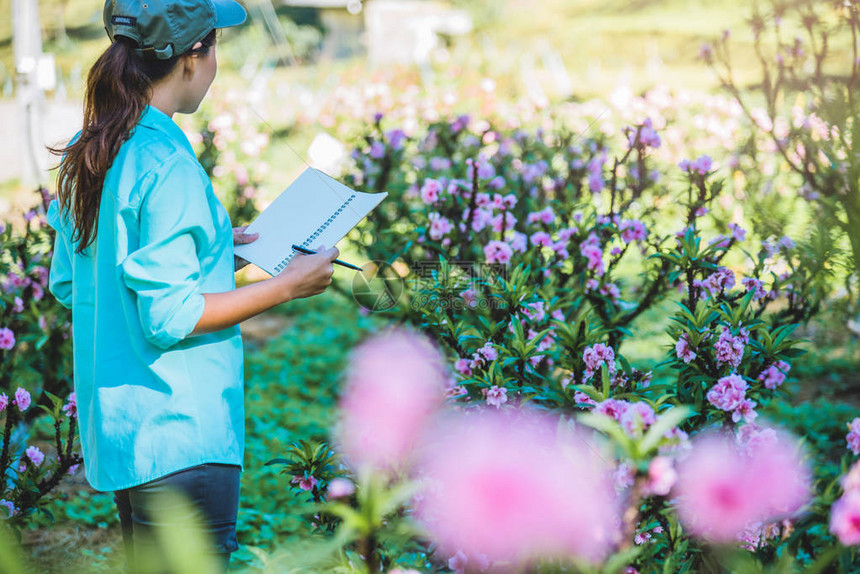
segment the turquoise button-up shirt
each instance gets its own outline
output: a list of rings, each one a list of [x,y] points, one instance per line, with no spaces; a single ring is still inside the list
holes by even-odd
[[[204,293],[224,292],[235,288],[232,228],[227,212],[217,197],[186,136],[170,117],[149,106],[107,172],[102,192],[96,240],[80,254],[74,252],[77,242],[71,242],[72,221],[53,200],[47,215],[48,223],[57,231],[48,287],[61,304],[72,310],[74,377],[82,451],[88,481],[98,491],[113,491],[139,485],[179,470],[207,462],[242,465],[244,442],[243,379],[243,349],[239,325],[208,334],[189,336],[204,312]]]

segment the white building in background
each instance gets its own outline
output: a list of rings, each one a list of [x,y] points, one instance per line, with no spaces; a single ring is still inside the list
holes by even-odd
[[[433,52],[440,44],[440,35],[455,36],[466,34],[472,30],[472,19],[466,11],[452,8],[449,3],[432,0],[278,0],[279,4],[287,6],[317,8],[325,31],[322,50],[322,57],[334,59],[348,57],[366,53],[371,64],[406,63],[424,64],[430,61]]]

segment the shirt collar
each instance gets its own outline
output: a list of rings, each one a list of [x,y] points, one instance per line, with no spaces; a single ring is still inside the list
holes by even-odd
[[[179,143],[195,157],[197,157],[186,135],[178,125],[166,114],[157,108],[147,105],[139,120],[139,124],[145,127],[163,132],[171,138]]]

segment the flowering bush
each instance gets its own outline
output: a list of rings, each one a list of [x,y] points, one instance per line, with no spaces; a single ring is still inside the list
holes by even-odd
[[[828,522],[833,485],[813,485],[806,457],[795,438],[759,420],[759,408],[780,397],[793,362],[802,354],[792,331],[817,313],[827,292],[820,280],[820,264],[803,240],[760,241],[736,222],[724,224],[718,199],[724,188],[708,155],[678,162],[682,186],[660,183],[679,179],[657,166],[650,153],[661,146],[660,135],[648,121],[627,128],[620,157],[611,160],[611,142],[598,139],[574,143],[566,131],[503,132],[461,116],[431,125],[425,137],[406,137],[395,129],[384,130],[379,116],[353,155],[359,169],[351,178],[354,185],[387,190],[394,198],[368,226],[374,241],[365,243],[369,257],[410,268],[412,282],[393,312],[431,336],[452,367],[441,375],[434,353],[409,352],[408,335],[398,342],[380,340],[377,352],[358,353],[347,381],[339,448],[352,455],[344,472],[357,487],[355,498],[323,504],[324,511],[346,518],[336,530],[374,570],[403,556],[403,547],[380,545],[407,516],[420,528],[410,543],[422,542],[424,551],[405,566],[462,572],[547,567],[560,561],[574,570],[590,560],[645,569],[654,564],[695,571],[714,561],[753,560],[759,569],[785,554],[802,566],[824,547],[831,560],[840,550],[822,529]],[[636,336],[635,320],[667,299],[676,307],[665,324],[667,377],[632,367],[621,346]],[[554,476],[573,480],[601,512],[581,503],[556,525],[555,510],[565,508],[566,491],[555,489]],[[585,443],[613,478],[588,478],[582,453],[573,456],[579,465],[565,466],[570,450]],[[602,535],[586,554],[562,539],[584,523]],[[553,433],[530,419],[531,408],[554,413]],[[516,444],[551,445],[560,440],[562,451],[542,454]],[[600,499],[600,486],[615,485],[607,499]],[[397,491],[380,512],[378,498]],[[374,521],[358,521],[366,512],[376,512]],[[553,492],[554,509],[541,498]],[[412,484],[419,494],[404,499]],[[449,409],[437,407],[444,394]],[[430,415],[443,423],[423,423]]]
[[[0,439],[0,506],[0,518],[19,529],[28,517],[45,503],[43,499],[66,475],[75,473],[82,458],[74,451],[76,415],[75,395],[72,389],[70,314],[47,290],[54,233],[45,220],[47,206],[53,197],[46,190],[40,189],[40,203],[25,214],[17,229],[11,222],[0,223],[0,241],[2,248],[0,259],[0,420],[3,424]],[[45,453],[36,444],[28,444],[29,429],[36,417],[46,413],[54,419],[54,451]]]

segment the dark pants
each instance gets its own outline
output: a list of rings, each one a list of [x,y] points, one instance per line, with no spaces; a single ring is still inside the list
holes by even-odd
[[[155,532],[156,527],[164,526],[175,530],[166,530],[171,537],[180,534],[184,520],[193,520],[203,526],[203,537],[208,546],[206,550],[216,560],[218,567],[216,571],[227,572],[230,554],[239,548],[236,538],[236,523],[238,510],[240,467],[233,465],[207,463],[170,474],[142,485],[114,492],[114,499],[118,509],[126,554],[130,572],[147,574],[169,572],[168,553],[158,541]],[[185,510],[177,514],[182,507],[175,504],[175,499],[165,499],[159,496],[168,491],[181,494],[190,504]]]

